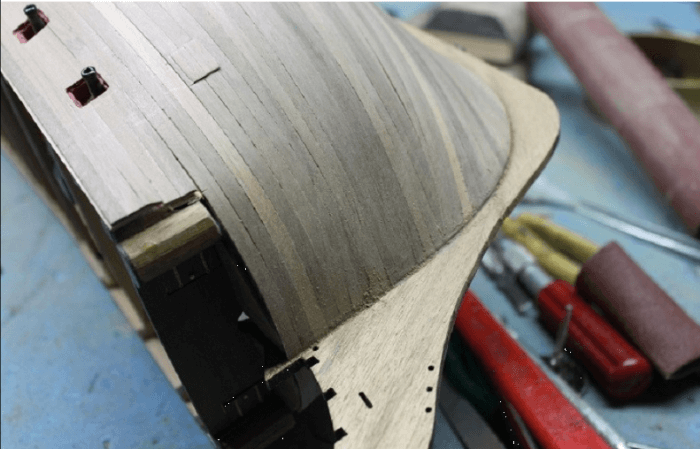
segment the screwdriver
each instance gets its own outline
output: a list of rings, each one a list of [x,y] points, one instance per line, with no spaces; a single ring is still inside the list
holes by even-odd
[[[518,283],[533,297],[537,299],[540,311],[540,319],[548,331],[554,333],[567,314],[567,305],[572,307],[568,332],[567,344],[575,358],[580,361],[609,397],[622,401],[631,399],[646,390],[653,380],[653,368],[649,361],[614,329],[607,321],[592,309],[590,305],[579,296],[572,285],[562,280],[555,280],[539,267],[536,260],[522,245],[508,239],[500,239],[497,246],[504,264],[514,273]]]
[[[464,296],[455,321],[455,329],[479,360],[490,377],[498,393],[517,413],[524,423],[529,432],[542,449],[609,449],[613,446],[598,433],[594,424],[589,422],[510,335],[494,318],[470,289]],[[616,443],[615,448],[627,447]]]
[[[700,325],[691,317],[614,241],[600,248],[580,236],[545,219],[528,214],[523,214],[514,221],[506,218],[503,228],[504,232],[530,249],[540,260],[541,265],[556,277],[567,280],[576,287],[576,291],[586,300],[597,305],[603,312],[608,320],[623,334],[650,360],[665,379],[680,378],[700,371]],[[573,281],[569,279],[580,266],[565,256],[554,251],[549,245],[570,255],[583,265]],[[563,266],[567,269],[556,271],[560,266],[550,263],[556,259],[567,261]]]

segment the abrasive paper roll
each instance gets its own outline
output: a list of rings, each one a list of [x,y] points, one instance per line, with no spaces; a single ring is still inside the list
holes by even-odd
[[[576,288],[582,297],[586,298],[597,304],[620,331],[624,332],[651,361],[666,379],[679,378],[700,370],[700,326],[681,309],[614,241],[604,247],[583,265],[576,283]]]
[[[693,235],[700,236],[700,123],[679,97],[669,86],[661,74],[630,39],[618,32],[606,16],[593,3],[528,3],[528,13],[535,26],[549,38],[600,109],[628,144],[671,205],[677,212]]]

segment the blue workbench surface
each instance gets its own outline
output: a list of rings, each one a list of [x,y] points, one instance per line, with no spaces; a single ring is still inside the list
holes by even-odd
[[[1,158],[2,202],[1,357],[2,394],[1,399],[1,446],[6,449],[42,448],[162,448],[209,449],[213,447],[146,349],[142,341],[131,328],[87,263],[72,238],[21,177],[4,153]]]
[[[3,154],[1,159],[2,179],[1,383],[1,444],[3,448],[213,448],[180,399],[82,257],[73,240],[21,178]],[[543,37],[533,40],[532,82],[555,99],[562,116],[561,138],[556,151],[536,187],[553,186],[575,200],[586,200],[623,214],[682,231],[682,226],[614,132],[587,110],[580,85]],[[592,387],[584,396],[625,438],[664,449],[700,447],[700,384],[697,377],[656,388],[630,405],[612,406]],[[601,244],[614,239],[695,319],[700,322],[700,273],[695,265],[569,212],[520,206],[515,213],[526,210],[550,214],[553,220]],[[622,31],[652,31],[655,23],[663,23],[680,30],[700,32],[700,22],[692,4],[620,4],[600,5]],[[543,354],[551,351],[551,338],[531,322],[516,315],[509,304],[480,271],[471,285],[496,315],[503,317],[532,351]],[[438,412],[434,448],[458,447],[454,437]],[[419,11],[425,4],[411,3],[393,9],[405,18]]]

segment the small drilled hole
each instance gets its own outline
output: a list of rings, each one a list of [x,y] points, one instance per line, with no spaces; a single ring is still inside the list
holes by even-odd
[[[372,408],[373,406],[371,402],[364,392],[360,392],[359,395],[360,397],[368,408]]]
[[[428,370],[431,371],[435,370],[434,369],[434,367],[435,366],[432,365],[428,366]]]
[[[320,348],[317,346],[315,346],[312,348],[314,352],[315,351],[316,351]]]
[[[433,387],[429,386],[428,386],[426,390],[427,392],[431,392],[433,391]]]
[[[427,407],[425,410],[427,414],[428,413],[432,412],[432,408],[431,407]]]

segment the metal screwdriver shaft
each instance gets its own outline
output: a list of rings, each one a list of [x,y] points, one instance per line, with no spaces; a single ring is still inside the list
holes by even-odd
[[[568,304],[565,306],[566,314],[559,328],[556,336],[554,349],[552,357],[550,359],[550,363],[553,368],[559,365],[564,354],[564,350],[569,332],[569,328],[573,311],[573,304]]]

